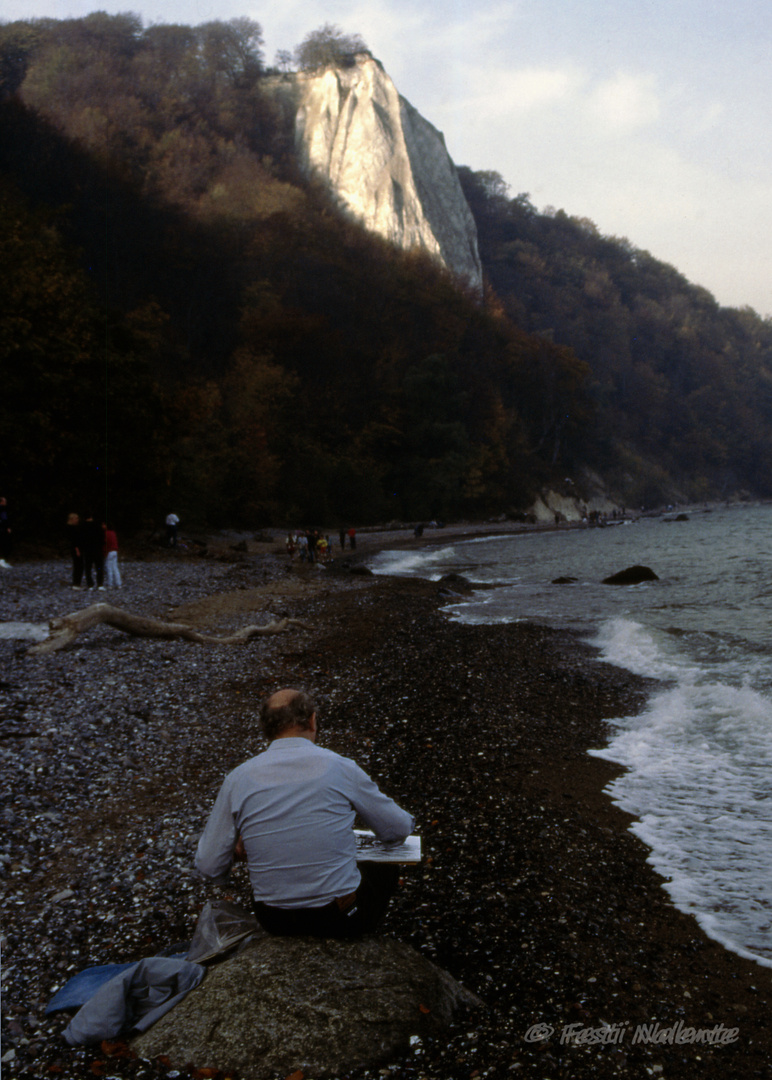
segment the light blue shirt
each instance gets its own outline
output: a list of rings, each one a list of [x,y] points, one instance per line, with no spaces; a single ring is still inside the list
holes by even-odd
[[[400,842],[413,832],[414,819],[383,793],[357,764],[300,736],[275,739],[265,751],[242,764],[226,776],[197,848],[195,866],[205,877],[216,878],[228,873],[238,835],[242,835],[254,899],[281,908],[319,907],[354,891],[360,883],[353,826],[356,814],[384,842]]]

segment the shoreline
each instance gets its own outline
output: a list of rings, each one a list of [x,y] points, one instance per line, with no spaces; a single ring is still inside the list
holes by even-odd
[[[300,683],[317,694],[325,744],[354,758],[418,819],[425,855],[422,866],[408,872],[384,930],[419,949],[484,999],[488,1009],[460,1021],[443,1039],[396,1063],[391,1075],[460,1080],[475,1076],[631,1076],[769,1076],[772,1040],[767,1031],[770,972],[708,939],[691,916],[676,911],[646,859],[647,848],[627,830],[630,819],[602,790],[620,769],[585,752],[606,742],[607,719],[637,710],[646,698],[646,682],[602,662],[571,633],[524,623],[501,627],[467,626],[443,618],[436,582],[355,574],[315,574],[268,553],[226,563],[189,559],[125,564],[125,606],[150,614],[177,612],[223,629],[284,613],[305,620],[313,629],[236,648],[134,640],[101,627],[62,653],[32,660],[22,642],[0,642],[0,706],[19,705],[17,727],[36,734],[3,740],[2,806],[12,835],[11,860],[2,884],[4,1053],[14,1048],[18,1057],[3,1066],[8,1079],[52,1075],[79,1080],[103,1054],[97,1049],[69,1052],[56,1036],[65,1023],[40,1015],[52,986],[86,966],[135,959],[191,934],[197,911],[213,890],[189,876],[195,838],[224,772],[257,748],[250,715],[256,701],[278,685]],[[73,609],[79,597],[53,585],[66,577],[66,565],[42,564],[19,569],[24,580],[0,598],[2,619]],[[632,1042],[639,1024],[672,1031],[739,1028],[729,1044]],[[167,1077],[161,1065],[111,1058],[105,1068],[114,1076]],[[561,1036],[574,1023],[574,1033],[617,1026],[617,1039],[571,1046]],[[549,1039],[529,1041],[526,1034],[537,1023],[554,1029]],[[374,553],[375,537],[352,552],[358,562]]]

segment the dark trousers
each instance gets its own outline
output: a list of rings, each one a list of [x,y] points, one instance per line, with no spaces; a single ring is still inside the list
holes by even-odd
[[[92,569],[96,570],[96,583],[99,588],[103,585],[104,575],[104,570],[103,557],[101,553],[88,552],[84,552],[84,559],[86,582],[88,588],[92,588],[94,583],[92,575]]]
[[[75,554],[73,551],[72,558],[72,586],[79,586],[81,585],[83,577],[83,558],[82,554]]]
[[[254,908],[257,919],[268,933],[285,936],[304,936],[342,938],[354,938],[373,932],[384,916],[390,899],[397,887],[399,875],[399,865],[386,863],[364,862],[358,864],[362,879],[356,892],[318,908],[289,909],[274,907],[255,901]]]

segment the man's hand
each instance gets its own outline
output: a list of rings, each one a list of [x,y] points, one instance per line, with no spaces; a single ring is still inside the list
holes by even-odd
[[[247,858],[245,848],[241,836],[239,835],[234,849],[233,856],[234,862],[246,861]]]

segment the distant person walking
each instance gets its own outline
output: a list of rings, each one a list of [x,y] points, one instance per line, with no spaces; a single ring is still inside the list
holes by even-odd
[[[68,515],[66,527],[66,532],[70,549],[72,564],[72,588],[78,590],[82,588],[82,584],[84,567],[82,530],[79,515],[73,512]]]
[[[117,534],[103,522],[103,544],[105,579],[107,588],[122,588],[122,581],[118,561],[118,543]]]
[[[170,513],[166,518],[166,538],[168,546],[174,548],[177,546],[178,527],[180,522],[179,517],[174,513]]]
[[[356,531],[354,527],[348,529],[348,534],[350,546],[351,550],[356,548]]]
[[[7,569],[12,568],[7,560],[10,556],[12,532],[6,497],[0,497],[0,568]]]

